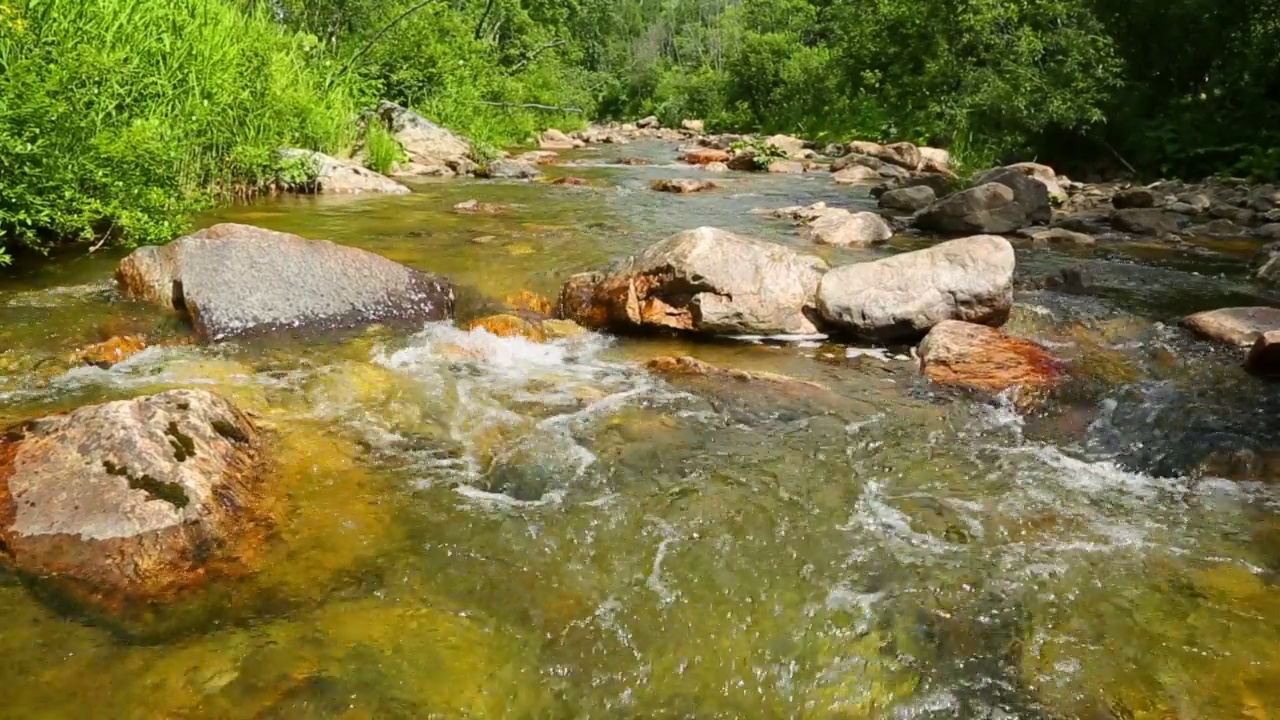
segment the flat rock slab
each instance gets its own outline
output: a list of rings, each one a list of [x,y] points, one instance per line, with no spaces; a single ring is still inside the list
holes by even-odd
[[[151,396],[90,406],[9,428],[0,441],[0,562],[22,573],[54,584],[80,600],[109,606],[131,600],[161,601],[217,575],[242,571],[263,539],[266,520],[258,511],[262,494],[262,443],[254,424],[225,399],[206,391],[175,390]]]
[[[123,295],[187,313],[201,338],[213,340],[285,330],[314,331],[384,322],[417,323],[451,318],[455,294],[448,280],[418,271],[363,250],[240,224],[219,224],[161,246],[140,248],[122,261],[115,274]]]
[[[818,257],[803,255],[786,247],[740,236],[715,228],[705,227],[677,234],[604,271],[575,275],[564,285],[559,302],[560,314],[588,328],[624,330],[664,329],[706,334],[815,334],[816,328],[812,320],[817,286],[828,265]]]
[[[818,291],[818,308],[823,320],[834,328],[871,340],[893,341],[918,339],[943,320],[960,320],[998,327],[1007,321],[1013,301],[1012,277],[1015,265],[1015,253],[1008,241],[1001,237],[985,235],[953,240],[925,249],[870,262],[843,266],[828,272],[823,278]]]
[[[1205,338],[1243,347],[1250,347],[1265,333],[1280,329],[1280,309],[1265,307],[1242,307],[1220,309],[1198,313],[1187,317],[1183,321],[1184,326]]]

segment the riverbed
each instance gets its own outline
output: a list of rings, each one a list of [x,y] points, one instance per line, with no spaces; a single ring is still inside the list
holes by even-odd
[[[1252,245],[1195,239],[1185,248],[1138,241],[1064,250],[1017,244],[1019,281],[1082,265],[1092,280],[1087,293],[1020,290],[1009,331],[1039,341],[1074,364],[1074,380],[1048,400],[1032,405],[934,387],[918,375],[910,348],[583,335],[541,344],[433,323],[412,334],[376,328],[324,338],[271,338],[210,345],[185,343],[182,323],[116,297],[110,275],[122,254],[104,252],[24,271],[0,281],[0,425],[77,406],[180,386],[215,389],[252,413],[275,439],[283,518],[255,576],[217,585],[176,607],[136,609],[123,619],[84,616],[9,575],[0,576],[0,716],[20,718],[1272,718],[1280,713],[1280,481],[1280,460],[1244,471],[1224,458],[1280,456],[1280,390],[1243,372],[1241,351],[1196,341],[1176,324],[1189,311],[1280,302],[1247,279]],[[828,173],[715,175],[718,190],[679,197],[648,190],[652,179],[708,175],[675,162],[675,145],[647,142],[577,151],[547,174],[585,178],[587,186],[467,180],[415,182],[408,196],[270,198],[204,215],[197,223],[239,222],[352,245],[455,280],[461,320],[487,314],[522,290],[554,297],[564,280],[687,228],[712,225],[795,247],[842,265],[930,245],[926,238],[898,237],[876,250],[814,247],[790,225],[749,211],[816,202],[870,210],[868,190],[834,185]],[[799,386],[664,378],[643,369],[644,360],[673,354],[808,381]],[[107,370],[66,364],[74,348],[132,330],[171,339]],[[458,214],[453,205],[471,199],[508,206],[497,214]],[[618,165],[621,157],[649,159],[650,166]]]

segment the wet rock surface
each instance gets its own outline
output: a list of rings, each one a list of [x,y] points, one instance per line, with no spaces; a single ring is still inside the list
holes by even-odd
[[[115,274],[123,295],[187,314],[199,335],[208,340],[285,330],[312,331],[382,322],[420,322],[451,317],[454,295],[448,280],[413,270],[366,251],[244,225],[222,223],[159,247],[141,247],[122,261]]]
[[[405,194],[410,192],[409,188],[365,167],[353,161],[339,159],[319,152],[295,149],[281,150],[281,159],[287,163],[303,163],[309,177],[301,182],[292,182],[280,178],[277,183],[289,191],[307,193],[355,194],[370,193]]]
[[[563,287],[558,307],[564,316],[590,328],[639,329],[669,329],[711,334],[751,334],[812,333],[817,330],[811,319],[818,283],[827,266],[820,258],[805,256],[790,249],[713,228],[701,228],[680,233],[604,271],[573,276]]]
[[[109,606],[132,601],[165,601],[214,577],[249,571],[257,546],[264,541],[263,487],[263,442],[254,424],[228,401],[205,391],[175,390],[151,396],[81,408],[70,413],[38,419],[8,429],[0,441],[0,558],[10,567],[88,603]]]

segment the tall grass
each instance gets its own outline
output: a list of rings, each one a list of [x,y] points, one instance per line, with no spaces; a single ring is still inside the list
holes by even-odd
[[[356,80],[345,78],[328,88],[327,79],[337,65],[308,36],[292,33],[271,20],[266,9],[248,10],[231,0],[0,0],[0,257],[19,244],[40,250],[65,240],[141,243],[166,240],[181,228],[183,215],[213,198],[255,187],[270,175],[277,147],[298,146],[333,152],[351,145],[360,95]]]

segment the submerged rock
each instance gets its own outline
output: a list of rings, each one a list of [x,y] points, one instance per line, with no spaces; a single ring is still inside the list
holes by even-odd
[[[452,208],[454,212],[469,214],[499,214],[507,212],[511,207],[498,203],[487,203],[481,202],[475,199],[472,199],[455,204]]]
[[[819,390],[826,390],[823,386],[817,383],[773,373],[722,368],[689,356],[661,357],[651,359],[645,363],[645,368],[652,372],[670,377],[716,377],[747,382],[761,382],[781,384],[793,384]]]
[[[111,607],[129,601],[163,602],[214,577],[247,571],[267,527],[260,508],[262,496],[262,442],[252,422],[225,399],[206,391],[174,390],[151,396],[85,407],[11,428],[0,439],[0,561],[26,575],[39,578],[82,601]]]
[[[1034,245],[1041,247],[1063,246],[1090,247],[1096,245],[1097,241],[1092,235],[1073,231],[1062,228],[1050,228],[1033,232],[1030,237]]]
[[[1266,332],[1280,329],[1280,309],[1265,307],[1237,307],[1202,312],[1186,317],[1182,324],[1194,332],[1208,339],[1243,347],[1250,347]]]
[[[123,295],[188,314],[199,336],[207,340],[285,330],[320,330],[385,322],[421,322],[447,319],[453,314],[454,290],[446,279],[414,270],[367,251],[250,226],[229,223],[216,225],[165,245],[139,248],[121,262],[115,274]]]
[[[818,292],[818,308],[823,320],[835,328],[866,338],[885,341],[918,339],[943,320],[960,320],[998,327],[1007,321],[1012,303],[1015,254],[1008,240],[995,236],[976,236],[942,243],[927,249],[906,253],[875,261],[844,266],[830,271],[822,279]]]
[[[1010,336],[997,329],[966,322],[948,320],[935,325],[918,348],[922,371],[936,383],[962,386],[993,393],[999,393],[1014,387],[1034,390],[1048,388],[1058,383],[1064,376],[1065,365],[1037,343]]]
[[[949,195],[921,212],[916,219],[916,226],[924,230],[948,234],[997,233],[1013,232],[1031,223],[1026,210],[1018,201],[1013,190],[1003,183],[989,183]]]
[[[853,213],[843,209],[828,208],[805,226],[801,232],[802,236],[821,244],[843,247],[864,247],[884,242],[892,237],[893,231],[883,218],[873,212],[861,212]]]
[[[500,337],[522,337],[534,342],[545,342],[548,336],[538,324],[530,320],[514,314],[500,314],[482,318],[471,322],[466,325],[465,329],[470,331],[482,329],[493,335]]]
[[[319,152],[299,149],[285,149],[280,151],[281,160],[287,163],[304,163],[307,171],[305,179],[295,179],[281,175],[277,177],[277,183],[282,187],[293,192],[337,194],[379,193],[390,194],[406,194],[410,192],[409,188],[352,161],[342,160]]]
[[[718,188],[718,185],[711,181],[686,178],[666,179],[654,180],[651,184],[651,188],[656,191],[680,194],[689,194]]]
[[[471,145],[468,140],[428,120],[417,113],[391,102],[383,101],[375,111],[407,154],[410,163],[399,171],[407,175],[441,175],[472,174],[476,166],[471,159]]]
[[[705,227],[679,233],[602,272],[576,274],[564,285],[559,302],[560,314],[590,329],[668,329],[707,334],[809,334],[817,331],[810,317],[818,284],[828,265],[819,258],[803,255],[785,247],[740,236],[715,228]]]

